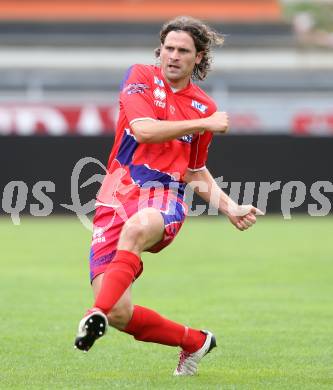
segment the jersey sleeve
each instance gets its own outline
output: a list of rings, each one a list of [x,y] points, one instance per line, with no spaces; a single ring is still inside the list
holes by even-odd
[[[202,134],[199,134],[191,144],[191,148],[190,159],[188,167],[189,171],[197,171],[201,170],[205,168],[208,155],[208,150],[214,134],[208,131],[206,131]]]
[[[127,72],[124,79],[120,96],[120,104],[125,113],[127,119],[130,124],[137,120],[148,119],[156,120],[157,118],[154,108],[152,91],[151,86],[151,76],[148,70],[143,65],[133,65]]]

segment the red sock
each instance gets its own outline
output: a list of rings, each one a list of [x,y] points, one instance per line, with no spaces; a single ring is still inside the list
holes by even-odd
[[[147,342],[152,342],[172,346],[179,346],[183,349],[191,353],[192,353],[201,348],[205,341],[206,336],[198,330],[193,329],[169,320],[156,312],[147,308],[135,305],[133,315],[124,332],[133,335],[136,340]]]
[[[141,262],[138,256],[131,252],[123,250],[118,250],[114,258],[105,271],[102,284],[101,289],[96,299],[94,306],[102,310],[106,314],[110,311],[133,281],[135,277],[141,268]]]

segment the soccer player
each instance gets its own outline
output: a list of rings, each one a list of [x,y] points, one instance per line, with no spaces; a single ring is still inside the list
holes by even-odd
[[[206,192],[195,187],[196,192],[207,202],[211,201],[221,212],[225,213],[233,225],[242,232],[256,223],[256,215],[261,212],[251,205],[241,206],[234,203],[218,186],[205,166],[209,146],[214,133],[225,133],[228,128],[228,115],[224,112],[218,112],[215,102],[190,79],[204,80],[210,68],[210,52],[212,45],[222,45],[223,37],[198,20],[187,17],[179,17],[163,25],[160,35],[160,46],[155,53],[160,62],[160,66],[144,65],[134,65],[127,71],[120,96],[120,110],[114,145],[109,160],[107,173],[97,198],[93,237],[90,256],[91,280],[95,298],[93,308],[88,311],[80,322],[75,344],[78,349],[88,351],[97,339],[104,335],[109,325],[132,336],[137,340],[181,347],[181,351],[178,364],[173,375],[192,375],[196,373],[199,361],[216,346],[215,336],[209,331],[195,329],[172,321],[145,307],[133,305],[131,295],[132,282],[143,272],[142,251],[158,252],[171,243],[183,224],[187,207],[183,200],[185,183],[202,182],[207,188]]]

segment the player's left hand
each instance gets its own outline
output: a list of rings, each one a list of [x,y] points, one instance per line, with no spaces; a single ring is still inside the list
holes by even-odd
[[[228,217],[230,221],[238,230],[242,231],[246,230],[252,226],[256,223],[256,216],[265,215],[262,211],[255,207],[251,205],[236,205],[229,210]]]

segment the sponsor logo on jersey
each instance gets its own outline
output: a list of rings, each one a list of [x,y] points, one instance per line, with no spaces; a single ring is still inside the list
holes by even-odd
[[[124,88],[124,92],[125,92],[129,95],[139,93],[143,94],[145,90],[145,89],[149,89],[149,87],[147,84],[141,83],[133,83],[128,85]]]
[[[154,83],[161,87],[164,87],[164,83],[163,80],[158,79],[157,76],[154,76]]]
[[[158,100],[154,100],[154,105],[161,108],[165,108],[166,107],[166,103],[164,102],[162,102]]]
[[[156,100],[154,100],[154,103],[157,107],[164,108],[166,107],[166,103],[162,101],[166,99],[166,94],[165,90],[158,87],[153,91],[153,94]]]
[[[165,100],[166,96],[166,94],[165,90],[161,89],[158,87],[154,90],[153,94],[155,98],[161,100],[161,101]]]
[[[186,143],[191,143],[193,139],[193,135],[191,134],[189,135],[185,135],[182,137],[177,139],[179,140]]]
[[[195,108],[201,112],[204,113],[207,111],[208,107],[201,103],[194,100],[192,100],[192,102],[191,106]]]

